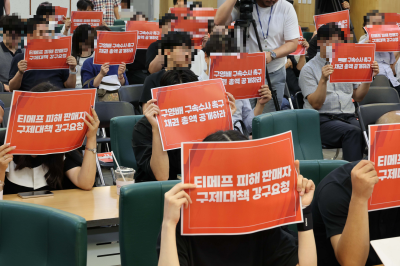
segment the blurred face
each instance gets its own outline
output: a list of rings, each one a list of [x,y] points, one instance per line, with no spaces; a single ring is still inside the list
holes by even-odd
[[[3,34],[3,42],[4,42],[6,46],[14,48],[18,48],[17,47],[21,40],[21,34],[19,33],[14,32],[16,31],[12,31],[10,32],[8,31]]]
[[[172,31],[172,22],[169,22],[164,25],[163,24],[161,28],[162,30],[162,34],[165,35]]]
[[[257,4],[261,7],[270,7],[272,6],[280,0],[257,0]]]
[[[147,20],[145,16],[143,15],[137,15],[136,17],[136,21],[146,21]]]
[[[186,68],[190,66],[191,62],[191,48],[188,47],[184,45],[182,46],[177,46],[173,48],[175,49],[169,49],[165,50],[165,54],[167,55],[167,61],[168,59],[167,67],[170,68],[176,67],[179,68]]]
[[[229,30],[227,26],[223,25],[215,25],[213,29],[212,34],[227,35],[229,34]]]
[[[383,16],[379,15],[380,14],[376,14],[374,15],[368,16],[368,23],[366,24],[371,25],[382,25],[384,24],[384,20]]]
[[[320,54],[321,58],[325,58],[327,59],[332,58],[333,54],[332,45],[336,43],[344,43],[344,41],[340,39],[341,38],[337,35],[334,35],[327,40],[321,40],[317,41],[317,45],[319,46],[320,50]]]
[[[45,24],[38,24],[32,35],[28,35],[28,38],[31,39],[51,39],[54,35],[54,30],[50,30],[49,25]]]
[[[178,0],[176,5],[173,7],[182,8],[186,7],[185,1],[183,0]]]

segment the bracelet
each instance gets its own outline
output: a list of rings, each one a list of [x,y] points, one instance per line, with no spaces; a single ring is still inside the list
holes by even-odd
[[[303,209],[303,216],[304,222],[302,223],[297,224],[297,230],[300,232],[311,230],[313,229],[313,221],[312,216],[311,205],[310,205]]]
[[[87,147],[85,147],[85,151],[86,150],[90,151],[94,154],[98,153],[96,151],[96,149],[90,149]]]

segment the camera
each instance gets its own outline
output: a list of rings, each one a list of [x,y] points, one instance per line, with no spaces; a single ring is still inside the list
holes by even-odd
[[[252,15],[253,9],[254,0],[238,0],[237,3],[240,13],[240,20],[244,20],[249,21],[253,19]]]

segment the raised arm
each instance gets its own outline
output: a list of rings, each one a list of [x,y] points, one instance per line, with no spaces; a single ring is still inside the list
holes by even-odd
[[[11,92],[15,90],[19,90],[20,89],[23,77],[24,74],[27,68],[27,61],[23,60],[22,60],[17,63],[17,68],[18,70],[14,76],[9,82],[9,91]],[[15,64],[15,62],[13,59],[12,64]]]
[[[10,0],[4,0],[4,5],[5,13],[6,15],[10,15],[11,10],[10,7]]]
[[[231,14],[236,3],[236,0],[226,0],[218,9],[215,16],[214,21],[215,25],[230,25],[232,22],[232,18]]]

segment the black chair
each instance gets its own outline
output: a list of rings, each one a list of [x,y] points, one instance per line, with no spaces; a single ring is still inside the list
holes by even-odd
[[[4,89],[4,85],[1,81],[0,84],[0,92],[4,92],[5,90]]]
[[[7,92],[0,92],[0,100],[4,103],[5,107],[5,108],[9,108],[11,106],[13,93]]]
[[[377,75],[373,81],[370,86],[373,87],[391,87],[391,84],[389,80],[386,76],[382,75]]]
[[[139,102],[141,96],[143,91],[143,86],[144,85],[141,84],[137,85],[133,85],[123,86],[119,89],[119,93],[120,101],[124,102],[128,102],[132,104],[135,108],[135,115],[139,115],[143,114],[141,105]]]
[[[9,115],[10,113],[10,107],[6,108],[4,108],[4,113],[2,125],[3,128],[7,128]]]
[[[294,107],[292,102],[290,93],[287,83],[285,83],[284,96],[288,101],[290,105],[292,111],[293,109],[294,111]]]
[[[370,88],[367,94],[364,98],[359,104],[360,105],[372,104],[379,103],[400,103],[400,101],[398,93],[394,88],[388,87],[370,87]]]
[[[369,142],[368,137],[369,129],[368,131],[368,126],[371,125],[375,124],[376,122],[380,117],[388,112],[393,111],[400,110],[400,103],[376,103],[378,104],[373,104],[363,105],[358,108],[359,119],[361,128],[364,134],[365,141],[366,141],[368,147]]]
[[[110,137],[107,137],[105,128],[110,128],[110,120],[115,117],[135,115],[135,113],[133,105],[127,102],[98,102],[95,106],[95,110],[97,114],[100,121],[99,127],[102,135],[97,138],[97,144],[106,144],[107,149],[108,153],[110,150],[108,146],[110,143]],[[105,185],[104,179],[102,174],[101,167],[103,167],[111,170],[112,177],[113,177],[115,183],[115,178],[113,170],[114,162],[108,163],[100,162],[96,155],[96,162],[100,179],[103,185]]]

